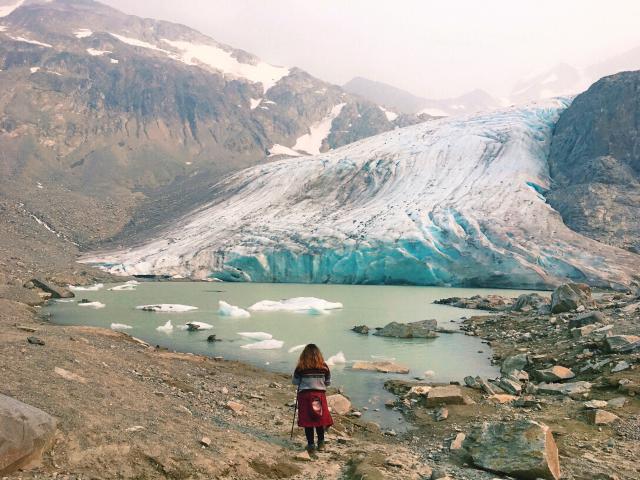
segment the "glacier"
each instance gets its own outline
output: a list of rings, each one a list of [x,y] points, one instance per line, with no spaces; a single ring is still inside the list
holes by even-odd
[[[520,107],[426,122],[377,135],[326,153],[272,162],[230,175],[212,187],[212,201],[176,221],[158,237],[127,249],[86,255],[81,261],[96,264],[117,275],[180,275],[197,279],[215,278],[228,281],[425,285],[548,288],[567,280],[582,281],[595,286],[618,288],[628,285],[640,265],[640,256],[593,241],[569,229],[555,210],[545,202],[544,194],[551,186],[547,160],[554,124],[571,99],[557,98]]]

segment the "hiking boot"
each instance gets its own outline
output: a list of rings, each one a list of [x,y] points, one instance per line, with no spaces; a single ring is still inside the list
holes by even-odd
[[[310,456],[314,455],[316,450],[314,445],[312,444],[308,444],[305,449]]]
[[[327,449],[325,447],[325,443],[323,440],[322,442],[318,442],[317,449],[318,452],[323,452]]]

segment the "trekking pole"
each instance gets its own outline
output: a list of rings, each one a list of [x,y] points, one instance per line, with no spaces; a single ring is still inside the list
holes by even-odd
[[[295,402],[293,416],[291,431],[290,435],[290,439],[293,439],[293,435],[295,423],[295,419],[298,405],[298,396],[300,389],[300,384],[298,384],[297,389]]]

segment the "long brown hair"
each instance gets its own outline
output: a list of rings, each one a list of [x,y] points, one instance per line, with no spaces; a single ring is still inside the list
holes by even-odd
[[[304,349],[300,355],[296,368],[296,370],[300,371],[304,370],[323,369],[327,368],[322,354],[319,348],[314,344],[307,344]]]

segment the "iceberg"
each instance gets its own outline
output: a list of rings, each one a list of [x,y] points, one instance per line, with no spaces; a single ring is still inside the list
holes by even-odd
[[[246,338],[254,340],[270,340],[274,337],[270,334],[265,332],[238,332],[238,336],[239,335]]]
[[[346,359],[344,353],[341,351],[336,354],[328,358],[326,362],[328,366],[342,365],[346,364]]]
[[[173,326],[171,320],[169,320],[163,325],[157,327],[156,330],[158,331],[167,333],[172,332],[174,327]]]
[[[91,308],[96,309],[101,309],[106,307],[107,306],[103,303],[98,301],[93,301],[91,302],[80,302],[79,301],[78,306]]]
[[[315,315],[328,313],[328,310],[340,309],[344,307],[340,302],[331,302],[321,299],[313,297],[296,297],[294,298],[279,301],[265,300],[258,302],[247,308],[252,311],[275,312],[280,311],[298,313],[306,313]]]
[[[213,325],[203,322],[194,321],[188,323],[184,325],[185,329],[190,330],[208,330],[213,329]]]
[[[290,158],[252,167],[223,178],[211,188],[211,201],[177,220],[154,239],[131,248],[85,256],[81,261],[96,264],[116,274],[186,275],[196,279],[217,278],[228,281],[307,283],[399,284],[548,289],[566,281],[578,281],[608,288],[629,285],[640,266],[639,255],[591,240],[566,227],[560,215],[531,184],[544,191],[551,187],[548,158],[554,125],[571,100],[560,98],[500,110],[445,118],[397,129],[313,156]]]
[[[97,291],[103,288],[105,284],[99,283],[89,286],[82,286],[68,285],[68,288],[73,291]]]
[[[300,351],[302,351],[306,346],[306,344],[299,344],[301,345],[297,345],[288,349],[288,353],[294,353]]]
[[[151,304],[147,305],[141,305],[136,307],[136,309],[150,312],[171,313],[179,313],[191,311],[199,309],[197,308],[199,307],[177,304]]]
[[[259,350],[280,349],[285,342],[273,339],[265,340],[241,346],[244,349]]]
[[[121,285],[116,286],[108,289],[110,291],[135,291],[136,288],[139,283],[138,281],[132,280],[134,281],[129,281]]]
[[[248,311],[236,306],[230,304],[221,300],[219,302],[219,308],[217,312],[219,316],[225,316],[237,318],[246,318],[250,317],[250,313]]]
[[[120,323],[111,323],[110,328],[113,330],[125,330],[132,329],[133,327],[129,325]]]

